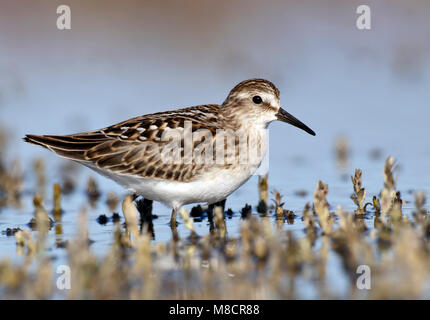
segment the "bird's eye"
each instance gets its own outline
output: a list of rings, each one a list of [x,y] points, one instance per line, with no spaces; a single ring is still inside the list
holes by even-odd
[[[262,103],[262,99],[261,97],[257,95],[258,96],[254,96],[252,99],[255,104],[260,104]]]

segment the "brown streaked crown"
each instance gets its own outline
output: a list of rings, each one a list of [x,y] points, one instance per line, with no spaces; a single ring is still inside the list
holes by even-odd
[[[261,92],[259,91],[268,92],[274,94],[279,100],[280,96],[280,92],[278,88],[271,82],[267,80],[263,79],[255,78],[256,79],[251,79],[243,81],[236,85],[230,92],[224,104],[230,99],[234,99],[239,93],[244,92]]]

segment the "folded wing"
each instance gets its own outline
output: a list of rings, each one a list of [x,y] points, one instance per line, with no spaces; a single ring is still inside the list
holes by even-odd
[[[174,179],[180,181],[189,181],[192,177],[196,177],[203,168],[202,164],[164,163],[161,158],[160,148],[168,142],[161,139],[168,130],[183,130],[186,121],[190,121],[192,132],[202,128],[208,129],[212,132],[221,127],[217,117],[219,105],[207,105],[159,113],[133,118],[103,129],[87,132],[63,136],[49,135],[26,135],[24,141],[44,147],[54,152],[58,155],[79,162],[90,163],[98,168],[108,170],[120,174],[136,175],[147,178]],[[180,146],[183,147],[183,140]]]

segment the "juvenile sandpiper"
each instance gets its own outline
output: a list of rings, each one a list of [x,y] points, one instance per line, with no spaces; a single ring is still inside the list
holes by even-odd
[[[209,104],[139,116],[99,130],[62,136],[54,135],[26,135],[24,141],[45,147],[62,157],[76,161],[115,181],[127,189],[145,198],[163,203],[171,207],[172,211],[170,223],[172,227],[176,226],[176,214],[178,209],[185,204],[202,202],[212,204],[223,200],[247,181],[257,170],[266,154],[268,142],[268,126],[272,121],[279,120],[302,129],[311,135],[315,135],[314,131],[280,107],[280,92],[272,82],[262,79],[251,79],[239,83],[230,92],[222,105]]]

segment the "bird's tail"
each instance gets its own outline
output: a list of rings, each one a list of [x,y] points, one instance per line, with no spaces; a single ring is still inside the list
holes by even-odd
[[[44,135],[36,135],[28,134],[22,139],[26,142],[41,146],[50,150],[56,153],[57,155],[74,160],[82,161],[86,159],[84,155],[86,151],[99,144],[101,140],[80,139],[74,136],[66,136]]]

